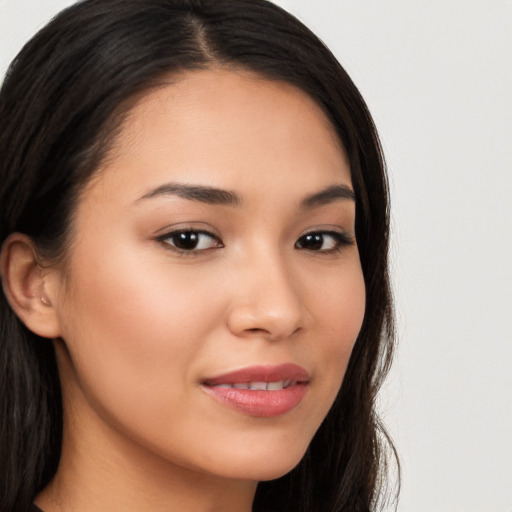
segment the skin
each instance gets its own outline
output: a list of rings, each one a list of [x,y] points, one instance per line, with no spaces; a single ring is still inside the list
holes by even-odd
[[[355,203],[341,196],[307,209],[300,205],[304,198],[335,185],[352,188],[347,156],[325,114],[307,95],[290,85],[264,80],[245,72],[216,69],[188,73],[141,99],[130,114],[110,156],[83,191],[75,212],[72,243],[64,264],[45,271],[43,290],[48,303],[38,307],[53,311],[55,319],[55,343],[63,390],[65,431],[61,464],[53,483],[38,496],[36,503],[47,512],[64,511],[249,511],[258,481],[278,478],[297,465],[337,395],[364,314],[365,290],[354,231]],[[250,365],[295,363],[309,371],[308,391],[299,406],[276,418],[257,418],[230,408],[213,399],[201,386],[204,379]],[[168,183],[213,187],[237,193],[241,204],[211,204],[170,194],[148,194]],[[183,228],[210,231],[215,237],[202,236],[199,251],[179,252],[172,246],[176,238],[158,239],[170,231]],[[308,232],[338,231],[353,241],[338,248],[331,235],[324,235],[320,249],[306,249],[296,242]]]

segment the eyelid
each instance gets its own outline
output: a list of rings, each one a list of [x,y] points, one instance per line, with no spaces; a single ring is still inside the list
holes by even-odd
[[[342,236],[355,242],[355,236],[351,230],[345,229],[338,225],[318,225],[305,229],[299,236],[299,238],[309,234],[313,234],[317,233],[322,234],[327,234],[337,236]]]
[[[156,239],[164,237],[174,233],[193,231],[207,234],[220,239],[220,233],[209,224],[204,222],[197,222],[193,221],[189,222],[185,221],[174,224],[168,225],[154,232],[152,236]]]

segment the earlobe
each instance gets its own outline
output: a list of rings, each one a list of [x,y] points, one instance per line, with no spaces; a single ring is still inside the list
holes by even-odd
[[[48,338],[57,338],[60,334],[58,318],[54,307],[52,298],[45,281],[45,271],[39,263],[36,249],[30,237],[19,233],[14,233],[8,237],[3,245],[1,255],[1,273],[4,292],[11,307],[27,328],[40,336]]]

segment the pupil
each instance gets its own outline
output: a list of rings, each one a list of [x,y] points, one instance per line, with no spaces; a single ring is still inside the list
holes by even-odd
[[[321,249],[321,248],[323,244],[323,236],[320,234],[309,234],[304,237],[303,245],[302,243],[303,248],[312,249],[316,250]]]
[[[199,238],[197,233],[189,232],[181,233],[176,236],[174,242],[175,246],[181,249],[190,250],[196,248],[198,242],[198,238]]]

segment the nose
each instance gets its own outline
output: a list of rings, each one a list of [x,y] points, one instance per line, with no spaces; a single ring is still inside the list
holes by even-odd
[[[275,341],[287,338],[304,328],[307,314],[298,285],[291,272],[281,260],[267,258],[261,258],[251,264],[244,264],[241,272],[236,272],[233,287],[232,301],[228,314],[228,328],[235,335],[241,337],[259,336],[271,341]]]

